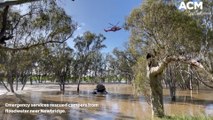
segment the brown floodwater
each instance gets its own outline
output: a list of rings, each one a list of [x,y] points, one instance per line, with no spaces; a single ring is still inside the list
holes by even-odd
[[[29,99],[30,103],[57,104],[94,104],[98,106],[92,107],[79,107],[81,108],[73,107],[62,107],[56,109],[63,109],[67,113],[57,114],[46,114],[42,113],[24,114],[11,114],[6,118],[9,120],[136,120],[147,120],[151,119],[151,109],[149,104],[148,104],[143,96],[135,96],[133,88],[131,85],[120,84],[114,85],[106,85],[107,90],[109,94],[103,95],[93,95],[92,92],[96,85],[81,85],[80,90],[81,90],[79,95],[75,93],[76,86],[70,85],[66,87],[66,91],[63,95],[57,90],[59,86],[54,85],[38,86],[30,87],[24,91],[28,91],[26,95]],[[189,115],[196,116],[200,115],[213,116],[213,90],[186,91],[178,90],[176,102],[171,102],[169,92],[166,88],[164,91],[164,102],[165,114],[170,116],[177,115]]]

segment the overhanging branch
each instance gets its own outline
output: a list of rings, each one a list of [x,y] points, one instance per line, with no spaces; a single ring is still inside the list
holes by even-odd
[[[8,6],[21,4],[31,2],[41,1],[39,0],[9,0],[11,1],[0,2],[0,7],[3,7]]]
[[[163,72],[163,71],[167,66],[169,63],[174,61],[175,62],[180,62],[184,63],[189,64],[203,70],[207,72],[206,70],[201,63],[194,59],[190,59],[183,56],[169,56],[165,58],[164,58],[162,62],[160,63],[159,64],[159,65],[155,67],[151,67],[149,71],[151,75],[155,75],[154,76],[162,72]]]
[[[204,85],[208,87],[213,89],[213,86],[208,83],[205,83],[207,82],[202,79],[201,78],[200,74],[196,71],[193,71],[197,77],[195,78],[202,83]]]
[[[9,0],[7,1],[0,1],[0,7],[10,6],[13,5],[17,5],[31,2],[42,1],[40,0]],[[71,0],[73,1],[75,0]]]
[[[61,41],[57,41],[51,40],[47,41],[34,44],[22,47],[18,48],[12,48],[0,45],[0,49],[2,49],[12,51],[27,50],[32,49],[30,48],[34,48],[38,46],[45,45],[51,43],[56,43],[61,44],[68,40],[70,37],[71,39],[72,34],[68,36],[68,37]]]

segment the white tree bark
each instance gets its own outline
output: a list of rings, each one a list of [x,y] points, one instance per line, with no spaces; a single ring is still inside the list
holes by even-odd
[[[207,72],[203,65],[201,63],[194,59],[189,59],[183,56],[169,56],[171,57],[167,57],[163,59],[161,63],[160,62],[158,66],[149,68],[148,73],[149,74],[153,75],[154,76],[163,72],[163,71],[167,66],[169,63],[174,61],[175,62],[180,62],[184,63],[189,64],[203,70]]]
[[[147,66],[147,76],[150,80],[151,94],[151,104],[154,115],[158,117],[163,117],[164,115],[163,97],[163,89],[161,81],[162,74],[164,70],[168,65],[171,62],[180,62],[184,63],[197,67],[197,68],[202,70],[208,73],[205,69],[202,64],[195,59],[189,59],[183,56],[169,56],[165,58],[157,65],[159,66]]]

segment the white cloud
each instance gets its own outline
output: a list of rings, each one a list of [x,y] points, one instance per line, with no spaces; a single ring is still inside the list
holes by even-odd
[[[81,24],[77,26],[77,32],[79,29],[79,31],[83,29],[83,26],[84,28],[86,24],[84,23],[79,23]]]
[[[73,37],[76,38],[78,36],[82,36],[83,34],[86,30],[85,28],[86,24],[84,23],[80,23],[77,27],[77,29],[74,33]]]

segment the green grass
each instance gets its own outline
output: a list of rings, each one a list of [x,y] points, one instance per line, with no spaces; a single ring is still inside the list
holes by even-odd
[[[202,115],[203,116],[168,116],[161,119],[162,120],[213,120],[213,116],[211,117],[206,116]]]

